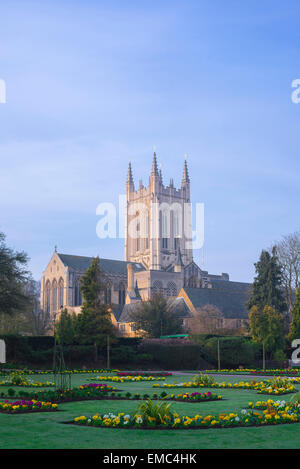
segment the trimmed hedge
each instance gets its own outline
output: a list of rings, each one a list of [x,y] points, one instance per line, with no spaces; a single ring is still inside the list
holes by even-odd
[[[170,369],[174,370],[179,369],[208,369],[212,367],[209,361],[209,357],[198,344],[186,343],[181,343],[179,338],[179,341],[165,344],[161,341],[144,341],[139,348],[140,352],[149,354],[153,357],[153,361],[156,367],[164,369]]]
[[[261,358],[261,346],[251,341],[251,337],[237,336],[218,336],[214,335],[208,336],[196,335],[198,336],[193,336],[193,340],[199,344],[211,359],[212,364],[216,367],[218,363],[218,342],[219,340],[220,352],[220,356],[221,368],[237,368],[238,366],[249,367],[257,367],[258,363]]]

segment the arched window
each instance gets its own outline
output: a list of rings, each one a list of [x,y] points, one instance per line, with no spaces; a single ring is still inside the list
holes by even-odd
[[[57,311],[58,307],[57,300],[57,281],[54,279],[52,283],[52,311]]]
[[[46,283],[46,287],[45,304],[45,308],[47,313],[50,313],[50,298],[51,286],[49,280]]]
[[[142,224],[141,237],[144,238],[144,247],[145,249],[149,249],[149,235],[150,237],[149,228],[149,215],[148,210],[144,210],[142,214]]]
[[[120,282],[118,291],[119,299],[119,303],[120,305],[124,305],[125,303],[126,292],[126,288],[124,284]]]
[[[166,295],[167,296],[176,296],[177,294],[177,288],[175,283],[173,282],[168,282],[167,286]]]
[[[197,288],[198,286],[198,279],[196,275],[191,275],[188,279],[188,287],[193,288]]]
[[[163,293],[163,286],[161,281],[155,281],[152,288],[153,294],[158,294],[162,295]]]
[[[80,278],[77,278],[75,281],[75,285],[74,302],[74,306],[80,306],[82,304],[82,300],[80,284]]]
[[[111,302],[111,285],[107,285],[107,286],[104,291],[104,303],[106,304],[110,304]]]
[[[136,237],[137,235],[136,242],[136,251],[139,251],[140,249],[140,224],[138,221],[136,228]]]
[[[59,298],[58,309],[61,309],[64,305],[64,283],[63,279],[60,279],[59,284]]]
[[[162,214],[161,232],[162,240],[162,247],[163,249],[167,249],[168,247],[168,239],[170,235],[170,216],[168,211],[163,209]]]

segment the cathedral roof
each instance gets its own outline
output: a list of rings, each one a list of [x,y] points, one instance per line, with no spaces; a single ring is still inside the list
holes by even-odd
[[[188,307],[183,298],[177,298],[173,299],[168,299],[168,309],[173,313],[175,317],[185,318],[187,317],[191,317],[192,315]],[[130,314],[135,308],[139,308],[141,303],[132,303],[130,304],[125,304],[121,314],[118,318],[118,322],[122,323],[125,322],[131,322],[130,318]]]
[[[93,257],[80,256],[57,253],[64,265],[69,267],[79,272],[83,272],[88,269],[91,264]],[[124,261],[109,259],[100,258],[100,266],[104,272],[108,273],[117,274],[122,274],[127,275],[127,266],[128,262]],[[134,267],[134,271],[137,272],[145,270],[141,263],[132,263]]]
[[[221,312],[225,318],[244,319],[248,319],[248,312],[246,308],[246,304],[249,298],[251,285],[247,283],[226,281],[220,280],[211,281],[212,285],[212,288],[194,288],[184,287],[184,290],[194,307],[198,309],[208,304],[217,307]]]

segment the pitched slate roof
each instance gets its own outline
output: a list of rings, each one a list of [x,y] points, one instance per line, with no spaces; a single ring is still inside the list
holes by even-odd
[[[136,305],[140,305],[140,303],[133,303],[129,304],[125,304],[123,308],[122,312],[118,320],[118,322],[122,322],[120,323],[127,322],[131,322],[130,319],[130,313],[138,306]]]
[[[220,310],[225,318],[244,319],[248,319],[248,312],[246,308],[246,304],[249,298],[251,286],[251,284],[246,283],[217,280],[212,282],[212,288],[184,288],[185,292],[196,309],[200,308],[208,304],[215,306]]]
[[[168,299],[168,308],[174,315],[176,317],[184,318],[193,316],[183,298],[176,298],[174,299]],[[117,321],[121,323],[126,322],[130,322],[130,314],[134,309],[139,307],[141,303],[137,302],[138,303],[125,304],[123,308],[122,312]]]
[[[179,297],[178,297],[173,300],[169,302],[169,310],[177,317],[184,318],[193,316],[188,306],[183,298]]]
[[[93,257],[79,256],[57,253],[64,265],[69,267],[75,270],[80,272],[84,272],[91,264]],[[128,261],[123,261],[110,259],[106,259],[100,258],[100,267],[107,273],[114,273],[127,275],[127,267]],[[132,263],[134,267],[134,271],[137,272],[145,270],[141,263]]]
[[[111,307],[112,313],[113,313],[116,320],[118,322],[121,315],[123,309],[123,305],[117,304],[112,304]]]

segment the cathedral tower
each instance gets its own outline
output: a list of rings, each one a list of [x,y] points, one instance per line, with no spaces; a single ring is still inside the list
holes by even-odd
[[[162,171],[158,168],[157,157],[154,151],[151,174],[146,188],[140,180],[138,190],[135,189],[131,166],[129,162],[128,174],[126,186],[127,207],[126,222],[125,260],[143,264],[147,270],[155,270],[174,271],[175,265],[178,269],[178,257],[183,267],[193,261],[192,250],[190,246],[191,235],[190,181],[186,159],[185,158],[181,187],[176,190],[172,178],[168,186],[163,185]]]

